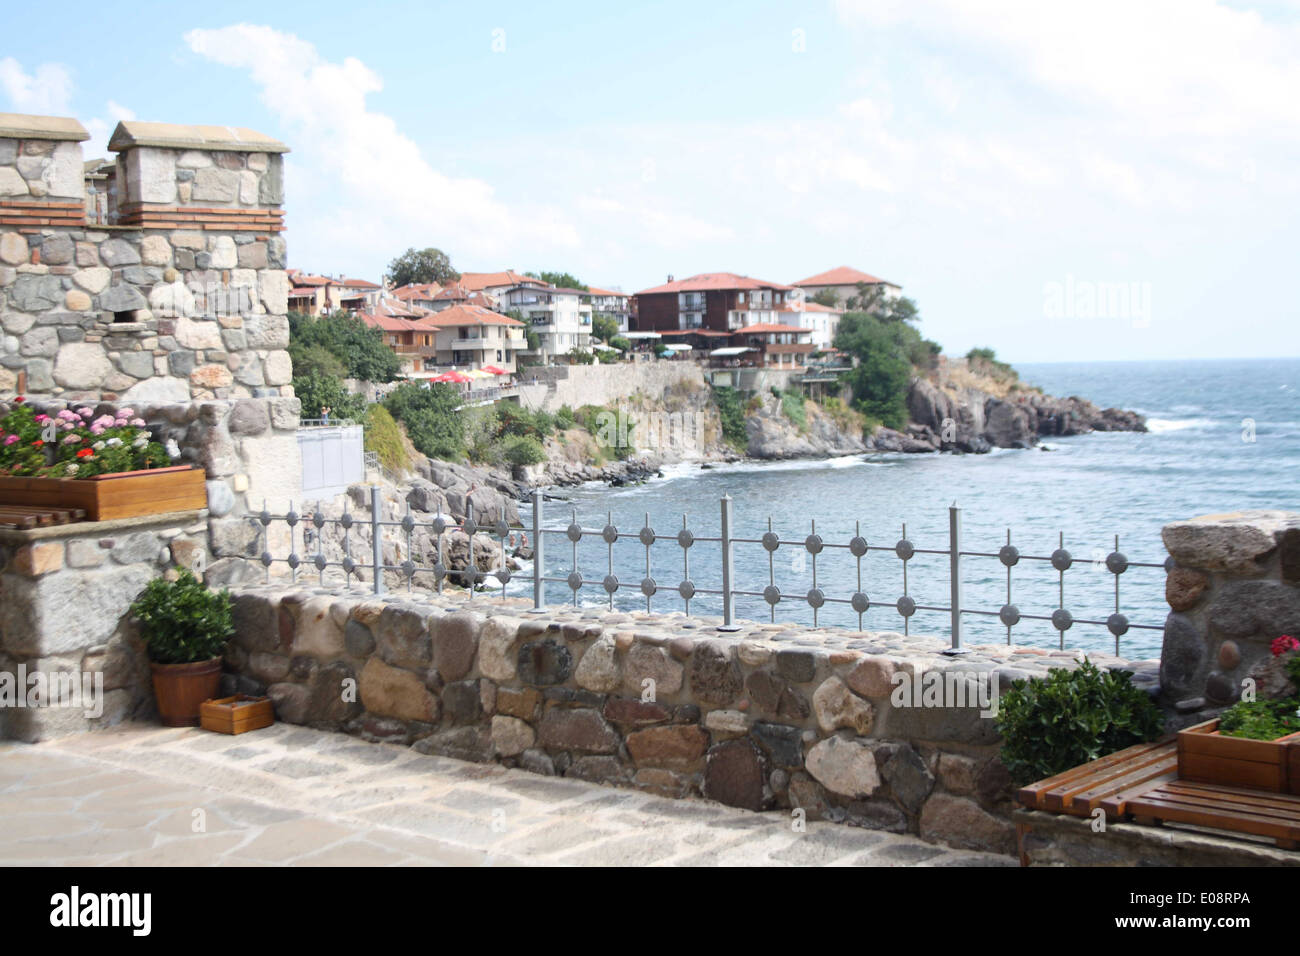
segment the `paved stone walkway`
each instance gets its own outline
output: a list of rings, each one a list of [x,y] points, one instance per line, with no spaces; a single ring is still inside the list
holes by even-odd
[[[347,736],[280,724],[235,738],[196,730],[135,725],[33,745],[0,742],[0,864],[17,865],[593,865],[838,865],[895,866],[1014,865],[1012,858],[953,850],[913,838],[814,821],[798,834],[785,813],[756,814],[702,801],[684,801],[417,753],[409,748],[361,741]]]

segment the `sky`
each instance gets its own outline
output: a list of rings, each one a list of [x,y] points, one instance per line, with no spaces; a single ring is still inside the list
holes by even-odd
[[[105,4],[63,3],[57,31],[40,5],[12,5],[0,43],[0,110],[75,116],[92,132],[86,157],[104,155],[111,128],[122,119],[247,126],[288,143],[285,204],[291,267],[375,279],[407,247],[441,247],[461,271],[567,270],[589,284],[635,292],[674,277],[724,270],[787,283],[845,264],[898,284],[919,304],[922,332],[956,355],[980,345],[1013,362],[1300,356],[1300,0],[836,0],[826,3],[339,3]]]

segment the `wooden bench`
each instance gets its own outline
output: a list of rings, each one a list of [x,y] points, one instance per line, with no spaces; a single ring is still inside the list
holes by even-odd
[[[1099,806],[1111,818],[1120,818],[1125,815],[1126,800],[1131,796],[1177,778],[1177,759],[1176,738],[1171,735],[1153,743],[1139,744],[1079,766],[1020,789],[1017,794],[1018,801],[1027,808],[1090,817]]]
[[[1157,826],[1167,822],[1187,824],[1271,838],[1279,848],[1290,850],[1300,849],[1300,795],[1179,780],[1162,783],[1126,800],[1126,809],[1136,823]]]
[[[84,520],[87,512],[80,508],[62,508],[0,504],[0,528],[29,529],[37,527],[66,524]]]

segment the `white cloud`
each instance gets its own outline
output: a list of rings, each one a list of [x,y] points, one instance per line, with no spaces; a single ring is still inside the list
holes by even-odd
[[[309,204],[294,199],[290,225],[296,263],[315,268],[314,257],[342,257],[354,263],[375,261],[374,248],[384,249],[384,262],[407,245],[439,245],[459,262],[493,263],[543,240],[548,247],[572,247],[578,243],[578,231],[565,215],[549,207],[506,201],[481,179],[452,177],[434,168],[391,118],[368,107],[367,97],[382,90],[382,78],[359,59],[349,57],[338,63],[322,58],[312,43],[265,26],[243,24],[212,30],[194,29],[184,36],[192,51],[214,62],[247,71],[260,90],[262,99],[291,135],[293,174],[317,183]]]
[[[0,58],[0,85],[14,112],[36,114],[68,115],[73,85],[72,77],[68,68],[58,63],[47,63],[39,65],[32,74],[28,74],[17,60],[11,57]]]

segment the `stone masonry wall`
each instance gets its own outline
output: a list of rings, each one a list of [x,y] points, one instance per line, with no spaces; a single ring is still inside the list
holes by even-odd
[[[1167,525],[1161,530],[1164,543],[1177,565],[1167,575],[1166,596],[1171,609],[1165,626],[1160,673],[1163,700],[1182,714],[1176,724],[1187,725],[1209,717],[1240,699],[1244,680],[1251,677],[1263,691],[1263,663],[1270,658],[1270,642],[1285,633],[1300,638],[1300,513],[1277,511],[1252,511],[1200,517]]]
[[[35,740],[112,725],[131,716],[148,717],[154,712],[150,673],[143,646],[127,618],[127,608],[148,582],[171,567],[201,567],[206,557],[207,523],[201,510],[149,519],[127,519],[47,527],[28,531],[0,530],[0,674],[17,675],[22,664],[26,674],[63,675],[77,678],[102,674],[102,715],[88,719],[84,707],[59,706],[59,701],[47,699],[42,707],[0,706],[0,739]]]
[[[103,399],[132,402],[291,395],[288,347],[286,252],[282,236],[283,145],[250,131],[131,122],[119,124],[109,145],[119,154],[108,224],[86,225],[81,144],[88,134],[75,120],[0,113],[0,394],[23,389],[28,395],[81,401]]]
[[[971,706],[913,706],[891,701],[896,672],[911,678],[929,671],[959,671],[973,702],[976,685],[1045,673],[1049,666],[1075,666],[1072,656],[1033,649],[979,648],[959,660],[944,656],[939,639],[742,622],[740,633],[718,632],[718,620],[555,607],[535,616],[517,599],[466,600],[464,594],[373,596],[275,583],[236,590],[236,635],[227,657],[226,691],[270,694],[281,720],[411,745],[422,752],[502,764],[676,796],[700,795],[749,810],[802,808],[808,816],[920,835],[960,846],[1011,854],[1014,848],[1009,777],[996,755],[999,741],[990,719]]]

